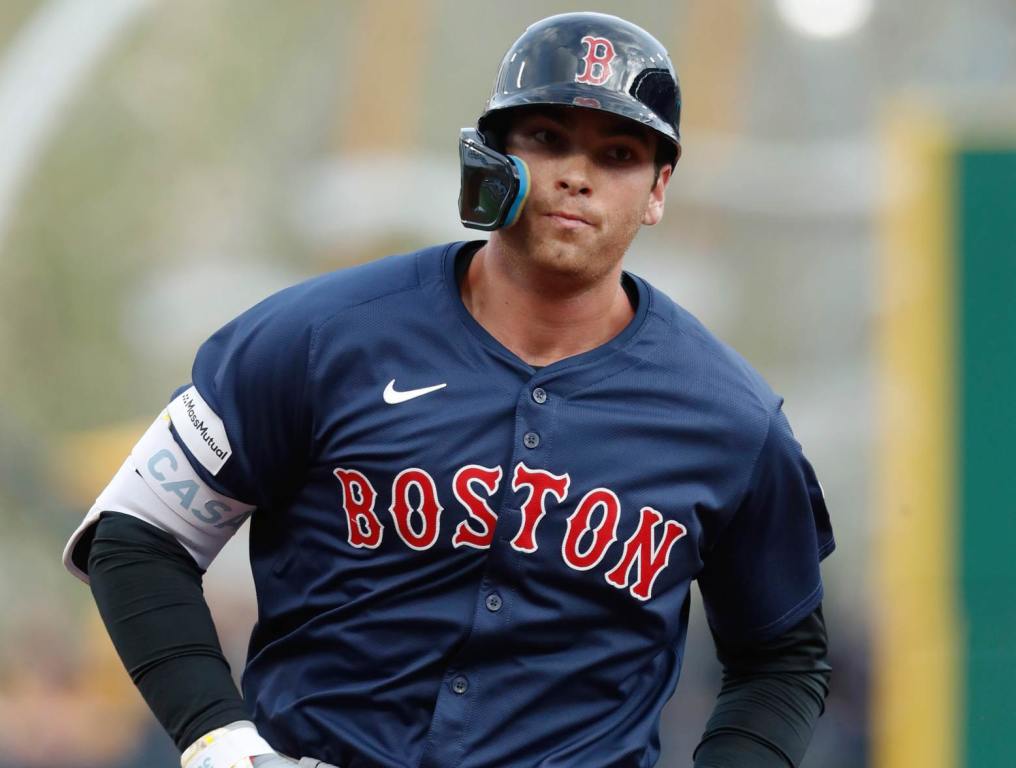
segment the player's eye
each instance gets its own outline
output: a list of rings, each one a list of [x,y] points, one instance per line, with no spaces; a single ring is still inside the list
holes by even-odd
[[[628,162],[634,159],[635,155],[631,147],[624,145],[620,145],[609,148],[607,151],[607,157],[611,160],[617,162]]]
[[[555,129],[548,127],[534,127],[529,133],[530,138],[536,143],[547,146],[556,146],[560,144],[560,135]]]

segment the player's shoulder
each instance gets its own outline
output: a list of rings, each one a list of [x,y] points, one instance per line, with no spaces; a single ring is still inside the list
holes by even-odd
[[[430,262],[436,261],[447,246],[433,246],[412,252],[381,257],[358,265],[339,269],[311,278],[282,291],[279,298],[294,311],[319,319],[398,294],[409,293],[418,288],[432,270],[428,268]]]
[[[766,419],[781,406],[782,399],[750,362],[731,346],[719,338],[692,313],[661,290],[647,283],[651,296],[651,313],[656,320],[655,357],[657,362],[678,376],[685,386],[693,387],[723,406],[750,412]]]
[[[381,257],[358,265],[337,269],[308,279],[278,291],[250,309],[246,314],[255,321],[292,330],[302,327],[313,328],[349,311],[394,297],[402,301],[410,301],[412,295],[430,276],[439,272],[437,265],[448,245],[437,245],[411,252]]]

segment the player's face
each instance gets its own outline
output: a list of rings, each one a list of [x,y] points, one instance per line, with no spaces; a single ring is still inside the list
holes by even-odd
[[[526,161],[531,173],[531,192],[519,222],[497,234],[532,263],[553,272],[577,278],[584,282],[600,279],[616,267],[642,224],[656,224],[663,215],[664,193],[672,169],[666,165],[656,179],[654,160],[658,140],[654,132],[633,122],[602,111],[579,108],[548,108],[519,109],[506,135],[506,150]]]

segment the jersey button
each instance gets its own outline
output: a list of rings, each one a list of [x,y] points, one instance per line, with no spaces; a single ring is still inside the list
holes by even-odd
[[[467,692],[469,685],[468,680],[465,676],[459,675],[454,678],[452,682],[452,689],[455,694],[461,695]]]
[[[485,604],[488,610],[492,612],[496,612],[500,610],[503,605],[502,598],[496,593],[491,593],[486,597]]]
[[[539,404],[545,403],[548,397],[547,393],[543,388],[537,387],[532,392],[532,397],[535,402]]]
[[[526,448],[534,449],[540,445],[540,436],[535,432],[528,432],[524,435],[523,442]]]

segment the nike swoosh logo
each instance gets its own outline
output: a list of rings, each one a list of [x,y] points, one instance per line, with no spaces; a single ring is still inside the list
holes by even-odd
[[[447,383],[443,383],[436,385],[417,389],[402,391],[395,390],[395,381],[393,378],[387,385],[382,396],[386,404],[399,404],[444,388]]]

